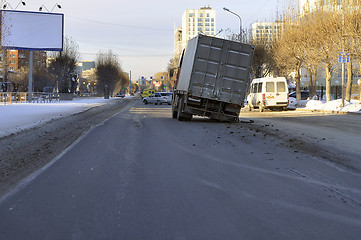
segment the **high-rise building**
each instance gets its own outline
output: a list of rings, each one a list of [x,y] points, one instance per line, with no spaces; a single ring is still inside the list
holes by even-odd
[[[185,11],[182,17],[182,25],[181,29],[177,28],[175,34],[175,53],[180,53],[179,46],[181,45],[181,49],[184,49],[191,38],[195,37],[199,34],[214,36],[216,33],[216,11],[211,9],[211,7],[207,6],[199,9],[189,9]],[[181,38],[178,36],[181,32]],[[180,43],[181,40],[181,44]]]
[[[182,29],[181,27],[177,27],[175,30],[174,39],[174,54],[175,56],[179,56],[180,55],[183,48],[182,45]]]
[[[341,6],[344,5],[348,5],[350,6],[360,4],[360,0],[299,0],[299,10],[301,15],[303,15],[308,12],[311,12],[317,8],[321,8],[325,10],[330,10],[330,9],[334,10],[336,9],[341,10]]]
[[[280,35],[281,32],[284,25],[284,22],[278,21],[274,21],[276,22],[254,22],[252,25],[252,41],[255,42],[259,42],[267,44],[268,43],[272,42],[277,39]]]

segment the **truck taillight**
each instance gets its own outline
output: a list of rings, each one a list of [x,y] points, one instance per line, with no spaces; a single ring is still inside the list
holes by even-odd
[[[265,101],[266,99],[266,94],[264,92],[262,95],[262,100]]]
[[[289,93],[287,93],[287,100],[289,100]]]

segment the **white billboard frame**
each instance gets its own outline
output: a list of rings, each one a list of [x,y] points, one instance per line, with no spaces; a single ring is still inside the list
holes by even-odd
[[[1,48],[6,49],[26,50],[33,51],[63,51],[64,39],[64,14],[60,13],[51,13],[27,11],[5,10],[1,10],[1,44]]]

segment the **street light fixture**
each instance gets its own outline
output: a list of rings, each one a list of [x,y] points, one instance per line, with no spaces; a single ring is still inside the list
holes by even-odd
[[[39,6],[39,11],[42,11],[43,9],[44,7],[46,11],[47,9],[48,13],[49,11],[43,4],[40,8]]]
[[[5,2],[4,6],[3,4],[3,9],[6,9],[7,7],[11,7],[9,8],[14,9],[10,4],[9,2]],[[23,4],[21,5],[26,6],[26,3],[25,2],[21,0],[22,1],[18,1],[20,2],[16,5],[15,10],[17,9],[20,4]]]
[[[235,15],[239,18],[240,22],[240,42],[242,42],[242,38],[243,40],[242,35],[242,21],[241,17],[237,14],[231,11],[227,8],[224,7],[223,10],[224,10],[231,13]]]
[[[54,8],[57,7],[60,9],[61,9],[61,4],[60,6],[57,2],[52,9],[51,12],[53,12]]]
[[[17,8],[20,4],[20,3],[24,6],[26,6],[26,3],[23,1],[19,1],[19,2],[16,7],[15,9],[17,9]]]
[[[57,8],[61,9],[61,4],[60,6],[57,2],[51,10],[50,12],[49,10],[45,7],[47,6],[43,5],[40,7],[39,6],[39,11],[41,11],[43,10],[44,7],[46,11],[51,13],[52,12],[54,12],[52,11],[56,8],[54,7],[59,7]]]

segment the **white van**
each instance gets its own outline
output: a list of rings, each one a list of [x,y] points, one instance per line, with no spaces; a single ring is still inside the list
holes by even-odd
[[[258,108],[261,112],[265,109],[281,109],[286,110],[289,102],[289,93],[286,79],[283,77],[277,77],[275,78],[268,77],[262,78],[253,79],[250,86],[249,93],[247,96],[247,106],[250,111],[254,108]]]

